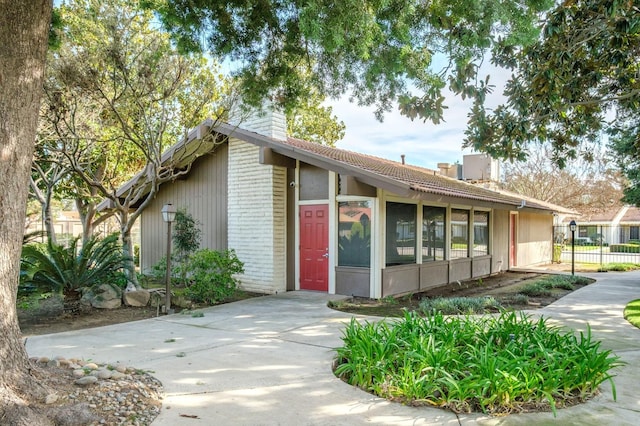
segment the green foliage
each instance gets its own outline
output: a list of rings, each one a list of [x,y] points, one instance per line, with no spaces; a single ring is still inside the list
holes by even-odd
[[[189,259],[192,253],[196,251],[200,246],[202,230],[199,228],[200,222],[194,219],[193,216],[184,209],[180,209],[176,212],[175,221],[175,225],[172,236],[173,244],[172,260],[176,262],[175,271],[180,278],[181,283],[185,283],[189,270]],[[166,264],[165,266],[165,274],[166,272]]]
[[[553,289],[562,289],[571,291],[575,289],[574,285],[587,285],[594,280],[585,277],[568,275],[548,275],[524,286],[520,289],[520,293],[525,295],[534,297],[549,296],[551,295]]]
[[[640,17],[636,2],[624,0],[579,0],[570,2],[556,2],[553,10],[544,17],[541,37],[534,43],[521,49],[510,46],[494,51],[493,60],[495,64],[512,70],[512,78],[506,83],[504,94],[508,99],[504,104],[490,110],[477,101],[471,114],[465,145],[495,157],[523,160],[527,157],[530,147],[538,143],[549,143],[555,163],[562,167],[575,158],[593,159],[593,144],[602,144],[602,134],[608,132],[611,137],[611,148],[621,168],[632,184],[625,194],[627,202],[640,203],[640,158],[637,147],[640,124],[638,117],[640,88],[638,84],[638,50],[640,46]],[[610,111],[616,111],[614,120],[610,115]]]
[[[28,245],[23,248],[21,267],[23,274],[23,285],[34,286],[41,292],[49,292],[62,293],[87,287],[91,288],[105,283],[114,285],[118,281],[123,264],[124,258],[117,234],[113,234],[103,239],[93,237],[80,248],[78,246],[79,239],[73,240],[68,248],[55,245]]]
[[[430,315],[436,312],[446,315],[467,314],[477,314],[498,311],[501,307],[500,302],[493,297],[454,297],[452,298],[442,298],[424,299],[420,302],[419,311],[426,315]]]
[[[610,252],[613,253],[640,253],[640,246],[635,244],[611,244],[609,247]]]
[[[203,249],[194,253],[190,259],[188,264],[190,275],[191,285],[185,290],[185,295],[195,302],[207,303],[212,305],[234,295],[240,282],[233,276],[244,272],[244,264],[237,257],[234,250],[216,251],[207,249]]]
[[[624,318],[637,328],[640,328],[640,299],[636,299],[628,303],[624,309],[623,316],[624,314]]]
[[[343,138],[345,133],[345,124],[337,119],[330,106],[321,106],[324,99],[317,92],[305,99],[301,99],[301,103],[287,114],[287,134],[290,136],[329,146],[335,146],[335,143]]]
[[[202,230],[200,229],[201,223],[193,218],[193,216],[184,209],[179,209],[176,213],[172,237],[174,250],[177,252],[177,256],[178,261],[183,261],[188,255],[200,248]]]
[[[598,272],[616,271],[621,272],[629,271],[634,270],[640,269],[640,264],[632,263],[610,263],[603,265],[599,269],[598,267]]]
[[[234,59],[235,73],[241,80],[245,99],[252,104],[259,104],[270,95],[291,109],[317,92],[320,96],[338,97],[346,92],[360,104],[376,106],[376,115],[380,118],[397,100],[404,115],[439,123],[445,108],[443,92],[446,87],[463,98],[484,98],[491,88],[486,79],[478,76],[478,69],[489,49],[500,50],[534,41],[539,33],[536,27],[540,12],[552,6],[552,0],[499,1],[486,0],[437,2],[348,0],[333,3],[319,0],[269,2],[232,0],[220,5],[214,2],[186,2],[174,0],[143,0],[142,5],[157,11],[163,24],[173,35],[179,48],[187,52],[207,48],[216,57]],[[434,70],[435,56],[448,58],[449,62]]]
[[[348,383],[383,397],[411,405],[422,404],[446,408],[456,412],[478,411],[494,414],[506,414],[533,408],[548,407],[555,412],[556,408],[586,400],[596,394],[600,385],[608,380],[616,397],[615,386],[610,371],[623,363],[609,350],[602,350],[599,342],[593,340],[589,329],[578,336],[551,325],[543,318],[534,321],[528,315],[504,312],[498,316],[470,317],[435,315],[427,317],[406,313],[404,318],[394,322],[358,323],[354,318],[343,332],[343,346],[336,349],[335,375]]]

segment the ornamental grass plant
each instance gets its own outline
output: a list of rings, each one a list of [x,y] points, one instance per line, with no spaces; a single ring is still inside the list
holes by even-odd
[[[590,329],[578,335],[563,332],[543,318],[535,320],[523,313],[505,312],[495,316],[447,316],[435,311],[425,318],[408,311],[402,320],[360,323],[353,318],[343,333],[343,346],[336,349],[335,374],[344,381],[381,397],[412,405],[425,405],[446,408],[456,412],[480,412],[497,415],[515,412],[550,410],[582,402],[597,394],[599,385],[606,381],[610,382],[615,400],[615,386],[611,370],[622,363],[610,350],[602,350],[599,342],[592,339]]]

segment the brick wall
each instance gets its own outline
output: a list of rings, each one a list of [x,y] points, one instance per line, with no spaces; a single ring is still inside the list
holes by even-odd
[[[244,290],[266,293],[286,292],[286,168],[258,164],[259,148],[232,137],[229,142],[228,193],[228,248],[235,249],[238,257],[245,265],[245,272],[240,278]],[[251,120],[244,120],[240,127],[273,137],[286,135],[286,127],[283,116],[274,120],[259,116]]]

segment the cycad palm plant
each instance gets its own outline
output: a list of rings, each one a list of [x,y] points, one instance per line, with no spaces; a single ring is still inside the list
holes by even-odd
[[[125,259],[117,234],[113,234],[103,239],[92,237],[82,247],[78,249],[78,239],[73,240],[69,247],[65,247],[57,245],[28,245],[23,248],[22,257],[22,266],[25,272],[23,283],[35,285],[43,291],[65,293],[87,287],[93,287],[104,283],[115,285],[116,278],[123,265]]]

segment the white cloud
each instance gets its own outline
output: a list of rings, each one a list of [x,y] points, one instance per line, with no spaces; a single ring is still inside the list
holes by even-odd
[[[326,103],[332,106],[334,114],[346,124],[345,138],[337,143],[338,148],[349,150],[393,160],[400,161],[402,153],[406,156],[407,163],[433,169],[437,168],[437,163],[442,162],[454,163],[457,161],[462,162],[462,156],[473,152],[469,149],[463,149],[464,132],[467,124],[467,115],[471,106],[471,101],[465,101],[448,93],[445,104],[449,107],[444,113],[445,122],[437,125],[419,120],[412,121],[395,109],[385,115],[383,123],[376,120],[373,107],[360,107],[354,103],[350,103],[346,97],[336,101],[330,101]],[[484,68],[480,75],[492,74],[491,82],[497,86],[488,101],[488,105],[496,105],[504,99],[501,94],[508,75],[504,70]]]

